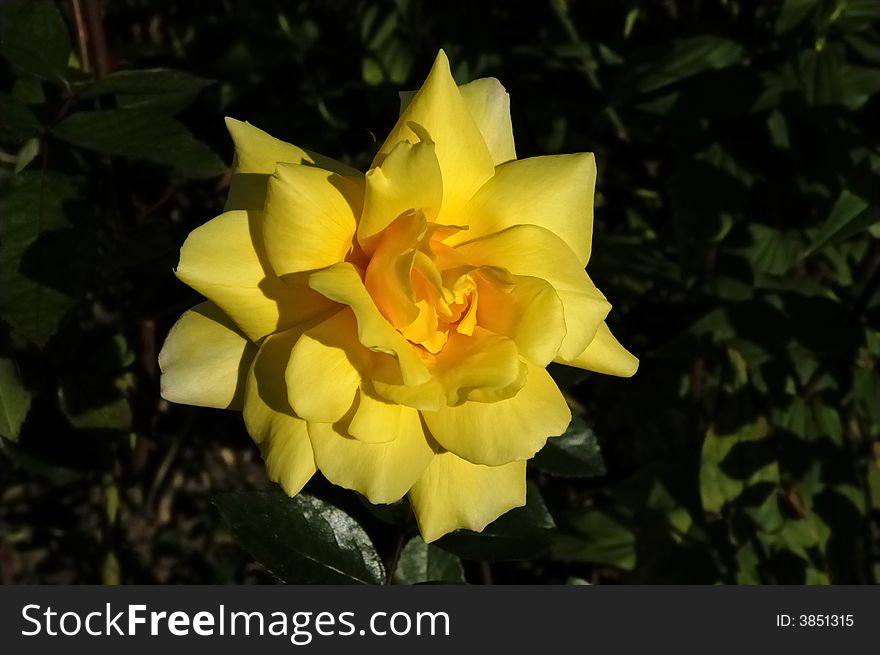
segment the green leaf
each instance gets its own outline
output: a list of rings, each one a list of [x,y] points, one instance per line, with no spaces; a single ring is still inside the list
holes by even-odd
[[[525,559],[539,556],[548,548],[550,535],[555,531],[555,523],[546,506],[538,488],[529,482],[526,505],[509,511],[478,533],[463,530],[448,534],[435,542],[440,548],[464,558],[478,560],[493,561]]]
[[[880,69],[875,68],[852,66],[844,66],[841,77],[842,101],[847,108],[854,110],[859,108],[880,91]]]
[[[0,94],[0,125],[17,138],[23,140],[38,135],[43,128],[28,106],[13,96],[5,94]]]
[[[420,537],[416,536],[408,542],[401,552],[393,578],[394,582],[398,584],[416,584],[430,582],[462,583],[465,581],[463,568],[459,559],[453,555],[435,546],[425,543]]]
[[[547,443],[532,461],[538,468],[553,475],[563,477],[595,477],[604,475],[606,471],[604,463],[596,436],[579,415],[574,414],[571,424],[563,435],[548,439]]]
[[[36,138],[31,138],[26,140],[16,155],[16,161],[13,173],[18,174],[26,168],[36,157],[40,151],[40,141]]]
[[[842,47],[838,44],[832,43],[822,47],[803,51],[800,56],[798,63],[798,74],[802,92],[808,104],[815,106],[824,106],[839,103],[843,96],[843,88],[842,84],[844,65],[844,56]]]
[[[33,279],[22,272],[21,265],[26,253],[42,234],[48,234],[65,224],[63,204],[77,196],[77,188],[70,178],[55,173],[24,171],[12,178],[9,188],[4,193],[2,204],[3,221],[0,221],[0,239],[3,245],[2,270],[3,274],[2,301],[3,317],[19,335],[41,346],[53,335],[62,316],[73,304],[73,299],[62,293]]]
[[[756,271],[776,276],[780,276],[787,273],[796,260],[801,249],[801,245],[795,234],[778,230],[758,223],[754,223],[748,227],[753,240],[753,244],[749,251],[749,259]]]
[[[778,481],[778,464],[767,461],[768,452],[764,440],[768,433],[767,421],[761,417],[755,421],[719,434],[720,427],[711,425],[704,441],[701,457],[700,476],[700,485],[703,508],[709,512],[719,512],[726,503],[738,498],[745,489],[757,483]]]
[[[12,63],[25,71],[54,82],[59,82],[63,80],[71,52],[71,44],[66,25],[55,3],[51,0],[7,0],[0,5],[0,52]]]
[[[0,436],[13,441],[17,441],[20,431],[31,405],[31,395],[25,388],[19,376],[14,361],[4,358],[0,358]]]
[[[208,146],[196,140],[184,125],[171,117],[150,111],[131,109],[82,111],[72,115],[55,127],[52,134],[74,145],[109,154],[147,161],[173,167],[188,177],[207,178],[218,176],[224,172],[225,165]]]
[[[69,406],[62,390],[59,394],[62,410],[73,425],[78,429],[101,430],[130,431],[133,417],[129,401],[123,397],[117,398],[107,403],[97,407],[89,408],[76,412]]]
[[[802,23],[818,6],[819,3],[814,0],[785,0],[777,17],[775,28],[776,33],[780,35],[792,30]]]
[[[215,502],[224,520],[238,541],[261,563],[271,572],[286,582],[306,584],[382,584],[385,579],[383,564],[368,536],[353,518],[341,510],[317,498],[302,494],[292,498],[278,493],[242,492],[225,494],[216,498]]]
[[[629,528],[605,513],[593,508],[569,516],[565,524],[576,534],[560,534],[553,540],[552,557],[558,560],[596,563],[609,565],[625,570],[634,569],[637,559],[636,536]]]
[[[880,221],[880,208],[873,205],[846,189],[840,194],[832,209],[828,218],[818,231],[809,247],[802,253],[801,258],[807,257],[827,247],[838,244],[866,230]]]
[[[623,86],[622,96],[646,94],[704,72],[733,66],[741,61],[745,51],[739,44],[729,39],[708,35],[700,35],[677,40],[631,71]]]
[[[152,69],[118,71],[105,76],[84,89],[80,95],[84,100],[104,95],[113,94],[117,96],[117,103],[120,108],[133,109],[149,109],[171,113],[175,113],[191,104],[201,90],[215,82],[178,70],[156,68]]]

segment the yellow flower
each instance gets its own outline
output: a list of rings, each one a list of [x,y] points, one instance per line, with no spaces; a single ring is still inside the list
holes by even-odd
[[[516,159],[507,92],[496,79],[482,79],[457,87],[441,50],[424,85],[409,100],[366,174],[276,139],[249,124],[226,119],[237,152],[226,211],[192,232],[182,247],[176,276],[209,299],[184,314],[171,330],[160,355],[162,397],[174,402],[242,410],[247,429],[263,452],[269,476],[294,496],[318,469],[333,483],[359,492],[375,503],[390,503],[409,495],[423,538],[429,542],[459,527],[478,531],[505,512],[526,502],[526,463],[551,437],[565,432],[571,417],[567,404],[545,367],[552,361],[612,375],[632,376],[639,362],[614,339],[604,322],[611,307],[584,270],[591,252],[595,160],[591,153]]]

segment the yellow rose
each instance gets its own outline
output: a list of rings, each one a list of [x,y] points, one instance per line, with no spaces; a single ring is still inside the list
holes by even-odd
[[[507,92],[496,79],[482,79],[457,87],[441,50],[424,85],[409,100],[366,174],[276,139],[247,123],[226,119],[237,152],[226,212],[191,232],[181,250],[176,276],[209,300],[185,313],[171,330],[160,355],[162,397],[173,402],[242,410],[247,429],[263,452],[269,476],[294,496],[318,469],[333,483],[359,492],[375,503],[391,503],[408,494],[424,540],[431,541],[459,527],[478,531],[505,512],[526,502],[526,462],[553,436],[563,434],[572,418],[566,402],[545,367],[553,361],[613,375],[632,376],[639,362],[614,339],[604,322],[611,306],[584,271],[590,255],[596,166],[592,153],[516,159]]]

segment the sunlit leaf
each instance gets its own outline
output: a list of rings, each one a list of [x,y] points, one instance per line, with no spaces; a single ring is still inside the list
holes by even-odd
[[[317,498],[303,494],[291,498],[279,493],[242,492],[225,494],[216,498],[215,502],[226,524],[242,545],[246,549],[271,572],[286,582],[304,584],[383,584],[385,577],[384,567],[370,539],[354,519],[341,510]]]
[[[407,543],[402,550],[393,577],[393,581],[398,584],[415,584],[431,582],[459,583],[464,582],[464,573],[462,565],[459,559],[453,555],[433,545],[425,543],[420,537],[416,536]]]
[[[539,468],[553,475],[564,477],[594,477],[604,475],[606,471],[596,435],[579,415],[574,414],[571,424],[564,434],[558,437],[550,438],[545,446],[534,459],[534,464]]]

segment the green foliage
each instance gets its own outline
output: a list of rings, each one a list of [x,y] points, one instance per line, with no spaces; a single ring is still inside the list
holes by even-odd
[[[267,569],[284,580],[370,583],[489,582],[877,583],[880,578],[880,242],[880,5],[874,0],[785,0],[780,3],[651,1],[496,3],[365,2],[229,3],[103,2],[105,34],[91,34],[85,58],[68,2],[7,0],[0,4],[0,470],[2,544],[22,551],[13,575],[24,581],[265,581],[270,578],[229,540],[229,531]],[[159,400],[156,354],[172,321],[199,300],[172,276],[180,245],[191,230],[223,210],[231,148],[222,120],[227,114],[363,170],[396,116],[399,91],[417,88],[439,47],[447,49],[458,81],[496,76],[510,92],[518,156],[595,151],[599,172],[590,274],[612,303],[609,327],[642,361],[632,380],[553,369],[573,409],[574,422],[529,464],[528,504],[501,517],[479,534],[462,531],[426,546],[417,535],[408,501],[375,507],[316,478],[302,496],[235,494],[209,502],[217,490],[269,487],[261,460],[236,414],[170,405]],[[99,71],[93,47],[103,38],[108,54]]]
[[[247,549],[280,579],[301,583],[382,584],[385,577],[384,567],[369,538],[356,522],[344,512],[316,498],[302,494],[293,498],[277,493],[240,493],[218,496],[216,503],[227,524],[240,542]]]
[[[71,43],[68,29],[55,3],[50,0],[11,0],[0,7],[0,50],[9,62],[23,70],[54,83],[62,83],[66,75],[66,69],[71,52]]]
[[[397,584],[414,584],[434,582],[455,583],[465,582],[463,566],[458,558],[430,544],[426,544],[419,536],[413,538],[405,545],[400,554],[394,574],[393,581]]]
[[[25,388],[16,370],[15,363],[7,359],[0,359],[0,436],[13,441],[17,440],[31,404],[31,395]]]
[[[194,139],[190,133],[181,123],[156,111],[124,108],[108,110],[84,111],[71,115],[54,128],[53,135],[75,145],[103,153],[144,160],[177,168],[182,174],[196,178],[206,178],[215,177],[223,172],[225,167],[218,157],[206,146]]]

